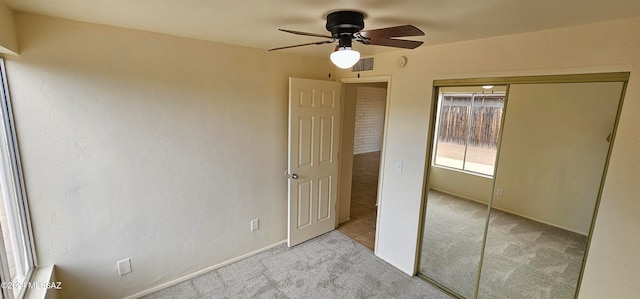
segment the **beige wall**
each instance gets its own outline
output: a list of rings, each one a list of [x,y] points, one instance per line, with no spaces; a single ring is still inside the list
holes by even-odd
[[[8,58],[7,68],[39,262],[45,265],[55,263],[57,278],[63,282],[62,298],[122,298],[286,239],[287,199],[287,180],[281,175],[287,166],[287,128],[288,76],[326,79],[326,60],[246,48],[26,14],[17,14],[17,31],[20,38],[21,56]],[[121,277],[117,274],[116,261],[131,257],[133,272]],[[251,233],[249,224],[252,218],[260,218],[260,230]]]
[[[4,2],[0,0],[0,54],[18,54],[18,44],[16,35],[15,30],[15,25],[14,14],[12,10],[6,6]]]
[[[585,235],[589,231],[609,147],[606,138],[613,130],[623,84],[618,82],[605,83],[527,84],[512,84],[510,88],[496,178],[496,187],[504,190],[503,196],[494,195],[493,207],[507,211]]]
[[[493,187],[493,179],[487,177],[470,174],[464,172],[452,170],[435,166],[429,166],[429,187],[436,190],[464,198],[484,203],[486,204],[490,201]]]
[[[631,19],[478,40],[381,54],[376,56],[376,69],[367,75],[391,75],[389,113],[386,150],[386,161],[404,161],[403,174],[394,172],[393,163],[385,163],[383,190],[377,231],[377,255],[409,274],[414,272],[424,175],[433,80],[474,77],[561,74],[612,71],[632,71],[622,112],[585,272],[580,298],[631,298],[640,292],[640,275],[636,268],[640,261],[640,239],[631,237],[640,229],[640,219],[637,215],[640,205],[637,199],[640,192],[640,158],[637,154],[640,147],[640,77],[636,73],[640,60],[640,18]],[[401,54],[408,58],[408,64],[403,68],[396,67],[396,61]],[[340,72],[340,77],[355,77],[349,72]]]

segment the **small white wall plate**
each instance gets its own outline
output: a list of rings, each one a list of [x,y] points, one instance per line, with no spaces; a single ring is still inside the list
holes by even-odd
[[[398,67],[400,68],[404,68],[402,67],[406,66],[407,62],[407,58],[404,56],[400,56],[397,60],[396,62]]]

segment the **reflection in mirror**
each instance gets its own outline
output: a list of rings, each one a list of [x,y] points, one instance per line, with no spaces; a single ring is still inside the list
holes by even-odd
[[[473,298],[475,293],[489,200],[492,192],[494,168],[506,87],[498,86],[487,89],[476,87],[447,87],[438,89],[438,102],[432,161],[429,171],[429,190],[427,197],[420,261],[420,274],[432,281],[466,298]]]
[[[420,273],[435,282],[466,298],[473,298],[475,291],[487,210],[486,204],[479,203],[445,193],[430,189],[428,196],[428,206],[425,221],[425,226],[420,264]]]
[[[508,110],[505,121],[495,181],[495,188],[477,298],[574,298],[583,262],[587,239],[590,230],[609,147],[607,138],[613,130],[623,85],[620,81],[599,83],[530,84],[514,84],[510,86]]]
[[[505,96],[504,87],[492,87],[488,89],[474,87],[440,88],[438,104],[437,133],[434,144],[435,151],[434,158],[434,165],[490,176],[493,176],[498,136],[500,128]]]

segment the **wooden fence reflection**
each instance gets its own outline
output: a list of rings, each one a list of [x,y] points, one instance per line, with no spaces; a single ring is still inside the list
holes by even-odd
[[[476,96],[472,102],[471,95],[463,96],[458,95],[454,96],[448,96],[444,95],[441,107],[438,140],[444,142],[450,142],[460,144],[465,144],[468,137],[468,145],[473,146],[491,148],[497,147],[504,104],[504,96]]]

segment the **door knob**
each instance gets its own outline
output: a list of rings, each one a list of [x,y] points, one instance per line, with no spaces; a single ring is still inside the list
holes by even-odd
[[[290,179],[298,179],[298,175],[294,173],[292,174],[291,174],[287,171],[286,170],[284,174],[285,176],[286,177]]]

